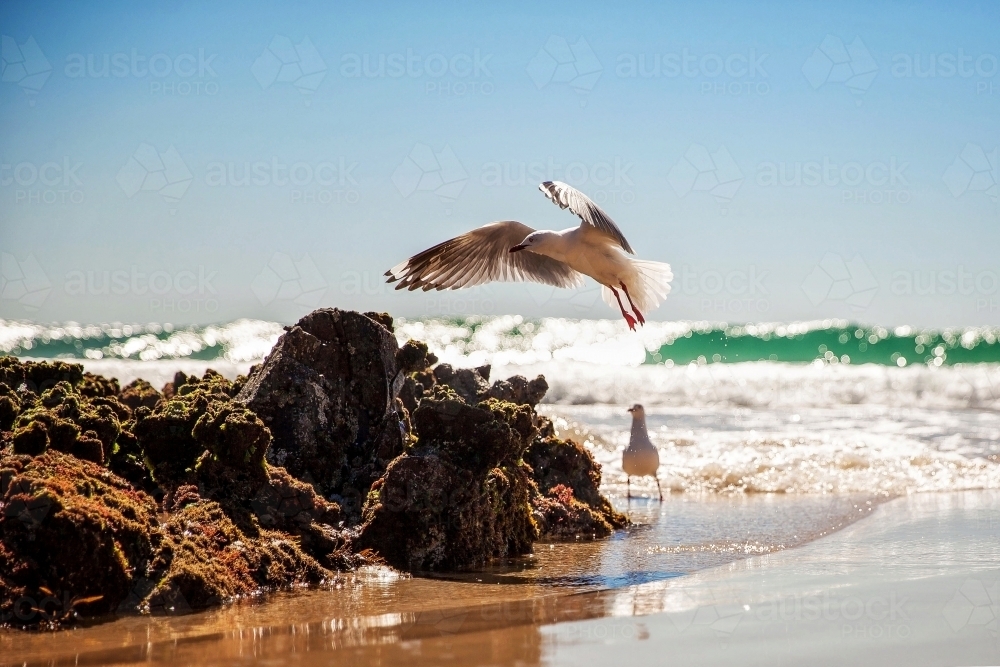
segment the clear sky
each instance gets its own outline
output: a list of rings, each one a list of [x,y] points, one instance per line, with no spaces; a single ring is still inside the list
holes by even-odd
[[[3,68],[0,96],[0,247],[3,265],[0,317],[44,321],[209,323],[250,316],[289,322],[317,305],[386,310],[404,316],[520,313],[527,316],[614,317],[592,285],[576,293],[511,284],[447,293],[396,293],[382,283],[382,272],[416,251],[491,220],[516,219],[538,228],[567,228],[576,218],[552,205],[536,189],[539,180],[565,180],[604,205],[642,257],[671,263],[675,272],[674,292],[653,318],[742,322],[844,317],[870,323],[933,326],[1000,324],[1000,218],[997,149],[1000,144],[1000,6],[992,2],[501,3],[369,3],[7,2],[0,4]]]

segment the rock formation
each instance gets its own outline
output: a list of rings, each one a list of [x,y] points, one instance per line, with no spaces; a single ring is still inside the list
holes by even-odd
[[[121,389],[117,381],[83,372],[82,366],[61,362],[26,362],[0,356],[0,625],[59,627],[84,616],[193,610],[283,587],[329,581],[340,571],[382,562],[412,572],[478,568],[494,559],[528,554],[536,540],[603,537],[627,522],[599,492],[600,468],[583,446],[556,438],[549,421],[535,412],[547,389],[546,379],[516,376],[490,384],[490,366],[461,370],[442,363],[419,341],[397,345],[389,315],[321,308],[286,329],[264,361],[233,382],[210,370],[200,378],[179,373],[160,391],[140,379]]]

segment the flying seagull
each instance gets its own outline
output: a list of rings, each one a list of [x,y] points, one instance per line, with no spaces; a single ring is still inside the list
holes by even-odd
[[[669,264],[630,258],[634,251],[614,221],[593,201],[575,188],[559,181],[547,181],[538,186],[542,193],[562,209],[568,209],[582,220],[580,225],[559,231],[537,230],[514,220],[494,222],[434,246],[400,263],[385,273],[389,283],[398,281],[397,289],[445,290],[474,286],[494,281],[510,282],[531,281],[563,288],[576,288],[582,284],[584,275],[589,276],[602,285],[602,298],[611,307],[617,304],[630,329],[645,322],[644,314],[659,306],[671,289],[672,273]],[[625,310],[619,291],[624,293],[632,313]]]
[[[630,476],[653,476],[656,481],[659,493],[659,500],[663,500],[662,491],[657,475],[659,464],[659,458],[658,451],[649,438],[646,426],[644,409],[642,405],[636,404],[627,410],[632,414],[632,424],[629,444],[623,453],[622,466],[627,475],[627,497],[631,499],[630,486]]]

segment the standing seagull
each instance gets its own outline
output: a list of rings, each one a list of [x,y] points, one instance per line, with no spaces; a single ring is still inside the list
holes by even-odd
[[[582,220],[580,225],[559,231],[535,230],[517,221],[494,222],[434,246],[395,266],[386,273],[389,283],[400,281],[396,288],[431,290],[459,289],[495,281],[513,282],[532,281],[563,288],[580,287],[586,274],[601,284],[604,301],[610,306],[617,304],[631,329],[645,322],[644,313],[659,306],[671,289],[672,273],[669,264],[630,258],[626,253],[635,254],[627,240],[612,219],[587,196],[567,184],[548,180],[538,187],[544,194],[561,208],[568,209]],[[624,292],[632,313],[626,312],[618,289]]]
[[[656,481],[659,493],[659,500],[663,500],[662,491],[657,475],[659,464],[658,451],[649,438],[646,426],[643,405],[636,404],[627,410],[632,414],[632,424],[629,444],[623,453],[622,466],[627,475],[627,497],[631,499],[630,488],[630,476],[653,476]]]

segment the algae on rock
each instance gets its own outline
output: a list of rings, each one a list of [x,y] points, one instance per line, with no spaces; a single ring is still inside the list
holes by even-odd
[[[37,623],[46,620],[64,620],[75,611],[94,615],[114,611],[130,592],[134,575],[145,572],[160,541],[154,500],[101,466],[60,451],[48,450],[34,457],[13,454],[0,458],[0,577],[0,616],[11,622]],[[14,607],[21,600],[41,601],[47,598],[76,600],[95,598],[79,609],[68,608],[64,601],[44,609],[42,614]]]
[[[528,554],[539,536],[556,539],[604,536],[627,522],[599,492],[600,467],[583,446],[556,438],[549,421],[534,412],[548,387],[545,379],[516,376],[489,384],[490,368],[456,369],[438,362],[423,343],[410,341],[398,347],[388,314],[319,309],[287,328],[265,360],[232,382],[210,369],[201,378],[179,373],[160,392],[140,379],[121,389],[117,381],[86,373],[79,364],[22,361],[0,356],[0,624],[72,623],[77,615],[197,609],[270,589],[329,580],[335,571],[381,562],[412,571],[476,568],[494,559]],[[24,601],[46,600],[45,613]]]
[[[525,453],[524,458],[533,471],[533,477],[540,493],[532,500],[543,536],[555,539],[566,539],[574,537],[604,537],[628,525],[628,519],[612,507],[610,501],[600,493],[601,467],[586,448],[572,440],[562,440],[555,435],[546,419],[542,426],[543,435],[536,438]]]
[[[292,476],[314,485],[322,494],[339,502],[352,524],[360,518],[361,505],[373,481],[381,475],[387,463],[404,451],[404,428],[395,399],[403,379],[396,366],[397,342],[390,329],[392,322],[388,316],[322,308],[307,315],[284,333],[262,364],[254,369],[237,398],[266,422],[274,439],[267,461],[285,467]]]
[[[412,416],[418,444],[391,463],[383,476],[373,485],[364,509],[364,522],[357,546],[374,550],[393,566],[408,570],[464,569],[483,565],[492,559],[529,553],[538,534],[528,506],[530,479],[520,458],[535,434],[531,408],[491,399],[472,407],[451,389],[438,386],[433,396],[422,399]]]

